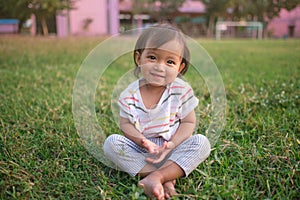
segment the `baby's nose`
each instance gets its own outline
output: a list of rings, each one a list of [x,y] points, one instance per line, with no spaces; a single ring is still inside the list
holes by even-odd
[[[165,70],[165,66],[162,64],[156,64],[154,68],[156,69],[154,70],[160,71],[164,71]]]

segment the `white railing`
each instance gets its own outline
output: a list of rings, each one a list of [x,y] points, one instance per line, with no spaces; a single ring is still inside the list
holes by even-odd
[[[257,29],[257,37],[258,39],[262,39],[263,29],[263,23],[261,22],[250,22],[242,21],[238,22],[230,21],[218,21],[216,25],[216,39],[219,40],[221,39],[222,31],[224,32],[225,31],[229,28],[227,27],[237,27],[235,26],[244,27],[256,27]]]

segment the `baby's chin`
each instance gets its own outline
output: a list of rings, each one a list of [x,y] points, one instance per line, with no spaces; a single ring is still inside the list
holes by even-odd
[[[150,86],[155,87],[166,87],[167,84],[165,83],[151,82],[146,83]]]
[[[143,80],[140,82],[141,86],[145,85],[144,86],[148,85],[146,86],[157,87],[166,87],[167,83],[166,85],[165,81],[160,81],[148,80],[145,79]]]

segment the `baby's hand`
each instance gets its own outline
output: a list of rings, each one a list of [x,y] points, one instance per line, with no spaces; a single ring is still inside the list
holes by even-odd
[[[149,140],[144,138],[144,139],[141,140],[142,147],[143,147],[148,150],[149,153],[151,154],[155,154],[159,153],[159,149],[160,147],[154,143]]]
[[[146,161],[150,163],[156,164],[159,163],[164,160],[167,155],[171,152],[173,148],[170,148],[171,143],[170,141],[170,145],[167,141],[165,141],[162,146],[157,149],[157,153],[151,155],[150,157],[146,158]]]

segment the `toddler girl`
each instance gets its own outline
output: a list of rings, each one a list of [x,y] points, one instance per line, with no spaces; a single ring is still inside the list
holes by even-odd
[[[196,119],[194,109],[198,104],[198,100],[194,95],[193,91],[189,84],[180,78],[188,70],[190,53],[186,43],[184,35],[174,27],[168,24],[161,24],[151,27],[143,31],[137,41],[134,49],[135,73],[137,75],[141,74],[141,78],[130,84],[121,94],[118,103],[120,110],[120,125],[123,135],[117,134],[110,135],[106,140],[104,144],[104,151],[106,156],[120,169],[134,176],[139,174],[142,178],[138,185],[143,188],[147,196],[160,200],[169,198],[176,195],[175,186],[176,179],[180,177],[187,176],[202,162],[210,155],[210,144],[207,138],[203,135],[197,134],[193,134],[196,124]]]

